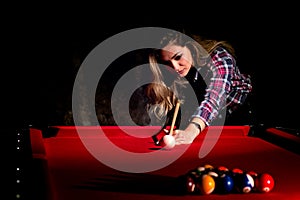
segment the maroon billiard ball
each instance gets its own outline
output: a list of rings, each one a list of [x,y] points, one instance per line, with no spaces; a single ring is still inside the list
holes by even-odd
[[[186,175],[185,180],[185,189],[186,193],[194,193],[195,191],[195,186],[196,186],[194,177],[191,175]]]

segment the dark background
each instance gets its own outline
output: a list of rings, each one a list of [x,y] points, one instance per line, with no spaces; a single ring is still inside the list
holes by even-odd
[[[120,12],[115,9],[107,10],[103,6],[91,11],[82,9],[74,10],[70,8],[58,9],[38,9],[31,12],[27,10],[21,12],[15,11],[16,15],[12,19],[13,13],[8,16],[10,20],[5,21],[3,26],[4,52],[2,80],[2,110],[3,126],[21,126],[25,124],[37,124],[38,126],[59,125],[64,123],[62,117],[70,108],[73,82],[80,63],[91,50],[104,40],[113,35],[132,28],[151,26],[171,28],[183,28],[211,38],[227,40],[234,45],[241,70],[252,75],[254,87],[255,106],[259,123],[299,129],[299,105],[298,88],[299,84],[298,69],[299,65],[298,46],[299,35],[298,24],[299,18],[293,6],[273,5],[269,7],[263,7],[259,4],[250,6],[245,4],[241,7],[221,6],[216,11],[215,6],[201,8],[194,12],[177,4],[177,9],[148,10],[137,9]]]
[[[255,101],[258,121],[269,126],[281,126],[292,129],[300,129],[299,120],[299,62],[299,7],[287,1],[274,3],[267,2],[263,5],[259,3],[240,1],[241,3],[225,1],[221,4],[216,1],[211,1],[212,5],[206,5],[207,1],[169,1],[144,1],[130,2],[126,1],[112,2],[99,1],[95,4],[78,2],[27,2],[3,2],[0,22],[1,32],[1,86],[0,90],[1,98],[0,116],[1,134],[8,137],[3,138],[2,146],[6,152],[16,152],[16,128],[31,125],[44,128],[49,125],[59,125],[65,122],[63,117],[70,108],[73,82],[80,62],[94,47],[109,37],[128,29],[146,26],[189,29],[215,39],[225,39],[232,43],[236,49],[239,65],[242,70],[251,74],[253,78]],[[5,159],[9,160],[3,166],[14,175],[6,183],[10,183],[15,186],[15,163],[13,168],[10,153],[4,153]],[[13,151],[7,151],[6,144],[11,146]]]

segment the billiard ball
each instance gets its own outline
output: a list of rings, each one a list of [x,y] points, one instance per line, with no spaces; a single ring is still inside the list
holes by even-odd
[[[204,175],[201,175],[198,179],[196,183],[197,191],[201,192],[199,193],[205,195],[211,194],[214,191],[215,187],[215,181],[211,175],[207,174],[202,174]]]
[[[254,187],[252,189],[253,192],[257,192],[258,191],[257,187],[257,183],[258,173],[254,171],[248,171],[247,174],[248,174],[253,178],[254,182]]]
[[[217,177],[216,182],[216,192],[220,194],[227,194],[231,192],[234,188],[234,181],[231,175],[224,173],[223,173]]]
[[[181,175],[178,177],[176,183],[175,181],[176,186],[175,191],[179,193],[184,195],[186,194],[190,194],[195,193],[195,186],[196,177],[194,173],[188,172],[188,173]]]
[[[197,174],[198,175],[200,176],[201,175],[205,173],[206,173],[205,168],[202,166],[200,166],[196,168],[195,171]]]
[[[209,164],[205,164],[203,167],[206,169],[204,170],[208,172],[213,170],[215,168],[213,166]]]
[[[259,174],[257,178],[255,184],[256,182],[256,187],[259,192],[266,193],[271,191],[274,187],[275,183],[273,178],[270,174],[266,173],[261,173],[263,174]]]
[[[224,174],[224,173],[228,173],[229,171],[229,169],[227,167],[223,166],[219,166],[217,169],[218,172]]]
[[[195,185],[196,187],[195,181],[195,177],[191,174],[187,174],[185,177],[185,189],[186,193],[194,193],[195,191]]]
[[[235,175],[234,180],[234,184],[237,191],[237,192],[244,193],[249,193],[252,189],[254,186],[254,180],[249,174],[245,173],[239,173]]]
[[[238,174],[242,174],[244,171],[239,168],[233,168],[231,171],[232,174],[234,175]]]
[[[171,135],[165,135],[163,138],[163,147],[166,149],[172,149],[175,145],[175,138]]]

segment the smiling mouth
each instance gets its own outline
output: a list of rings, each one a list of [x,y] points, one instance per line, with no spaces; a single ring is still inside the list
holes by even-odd
[[[177,73],[181,75],[182,74],[184,73],[184,70],[180,70],[182,71],[177,71]]]

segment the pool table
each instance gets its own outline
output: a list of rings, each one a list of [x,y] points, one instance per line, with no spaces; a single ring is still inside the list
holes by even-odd
[[[274,200],[285,199],[293,200],[300,199],[299,181],[300,177],[300,155],[297,153],[250,133],[250,126],[212,126],[204,130],[191,145],[178,145],[171,149],[166,149],[153,142],[153,135],[161,132],[160,127],[148,126],[51,126],[45,131],[33,127],[29,128],[30,138],[31,154],[35,164],[31,176],[38,176],[35,184],[39,186],[40,197],[49,200],[71,200],[128,199],[132,200],[139,199],[145,200],[164,199],[228,199],[233,200],[238,199],[265,200],[270,199]],[[212,193],[207,195],[182,193],[181,189],[185,187],[177,178],[184,175],[190,170],[207,164],[215,167],[224,166],[230,169],[238,168],[244,171],[254,171],[258,173],[268,173],[273,176],[275,183],[274,189],[266,193],[252,191],[248,193],[242,193],[234,192],[227,194]],[[274,132],[278,135],[278,131],[271,130],[260,130],[269,133]],[[299,144],[299,137],[293,137],[294,142]]]

